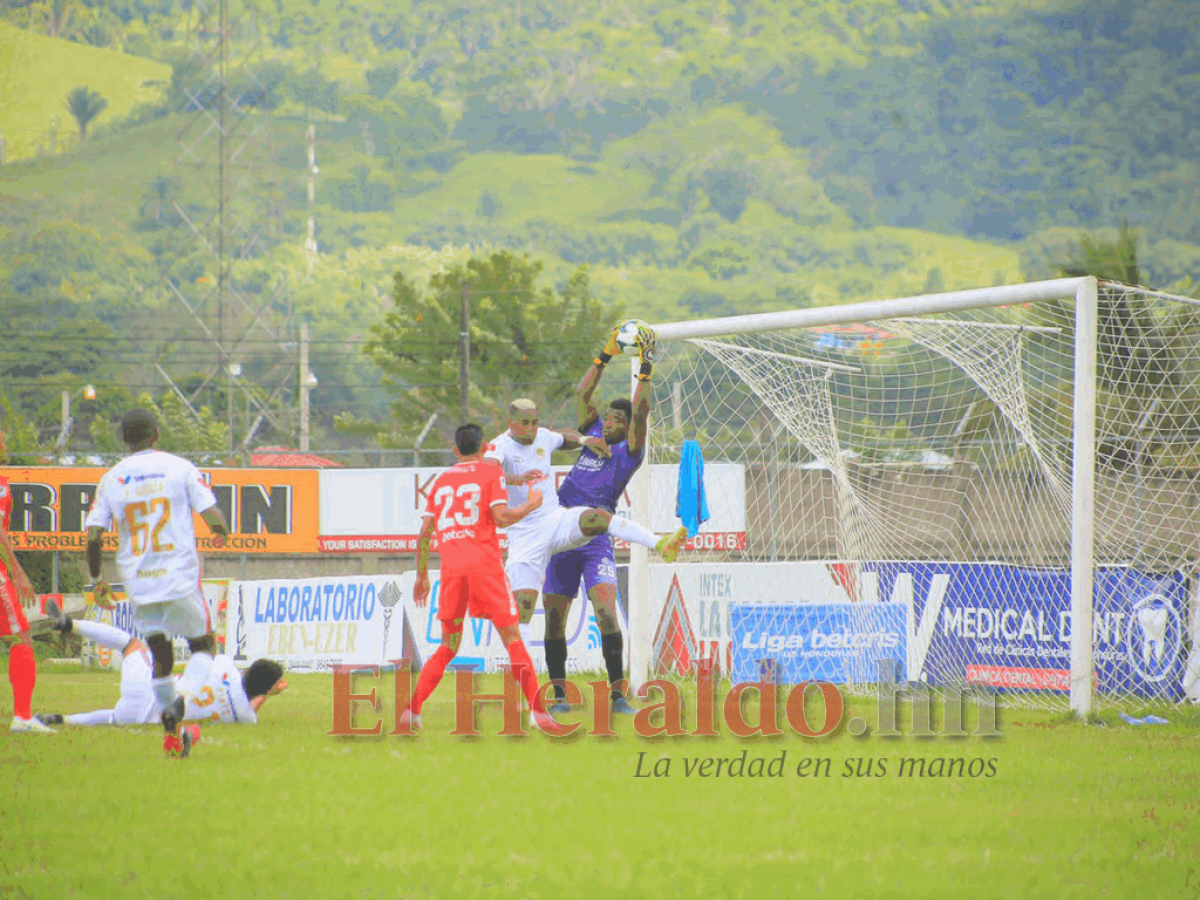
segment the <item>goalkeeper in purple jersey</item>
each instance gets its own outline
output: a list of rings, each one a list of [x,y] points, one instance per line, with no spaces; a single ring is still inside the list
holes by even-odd
[[[622,398],[611,401],[602,418],[592,398],[607,363],[619,351],[615,341],[616,329],[579,384],[577,396],[577,412],[581,436],[602,436],[612,452],[610,457],[602,457],[585,447],[557,492],[562,507],[599,507],[615,513],[617,501],[644,458],[652,391],[650,383],[656,337],[648,327],[639,333],[638,343],[641,366],[632,402]],[[565,629],[570,606],[582,580],[601,632],[601,645],[611,691],[613,712],[634,713],[623,692],[623,636],[618,626],[616,565],[611,537],[606,533],[594,537],[585,544],[552,556],[542,591],[546,619],[544,645],[549,677],[555,686],[555,702],[549,709],[568,713],[565,691],[567,649]]]

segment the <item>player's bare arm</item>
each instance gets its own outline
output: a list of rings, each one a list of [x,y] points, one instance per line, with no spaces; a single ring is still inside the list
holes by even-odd
[[[621,353],[617,338],[621,328],[619,323],[613,327],[607,337],[605,345],[597,355],[577,388],[576,408],[580,431],[584,430],[599,417],[599,412],[593,400],[593,396],[605,368],[611,359]]]
[[[569,429],[565,429],[557,431],[565,438],[561,449],[572,450],[586,447],[602,457],[611,457],[612,451],[603,437],[583,436],[577,431]]]
[[[543,496],[540,491],[531,489],[527,501],[516,507],[511,507],[504,503],[496,504],[492,506],[493,517],[499,527],[507,527],[520,521],[536,509],[542,505]]]
[[[228,524],[221,510],[216,506],[212,506],[202,512],[201,516],[213,533],[213,548],[222,549],[226,544],[229,531]]]
[[[600,382],[606,363],[601,361],[601,357],[597,357],[584,375],[577,388],[576,403],[576,418],[580,431],[584,430],[599,417],[599,411],[594,400],[594,393]]]
[[[628,452],[635,453],[645,448],[648,429],[648,422],[653,392],[651,382],[657,338],[651,330],[647,329],[647,334],[639,336],[639,357],[641,361],[637,384],[632,401],[633,415],[627,439]]]
[[[17,589],[19,600],[28,602],[34,600],[35,592],[31,581],[18,561],[7,530],[0,524],[0,557],[3,561],[4,565]]]
[[[417,572],[414,584],[414,603],[419,608],[424,608],[428,603],[430,592],[430,584],[428,574],[428,566],[431,553],[432,541],[436,521],[432,515],[423,516],[422,526],[417,541]]]
[[[96,602],[102,606],[111,606],[113,602],[113,593],[110,585],[102,576],[102,545],[104,529],[97,526],[90,526],[87,530],[86,557],[89,575],[93,583],[93,595]]]
[[[256,715],[263,705],[269,698],[278,694],[287,689],[288,685],[285,679],[280,678],[270,690],[267,694],[262,694],[250,699],[250,704]]]

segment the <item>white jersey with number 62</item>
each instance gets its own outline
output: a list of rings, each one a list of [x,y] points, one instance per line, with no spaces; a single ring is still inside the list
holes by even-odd
[[[192,514],[203,512],[216,504],[216,499],[197,468],[187,460],[166,452],[149,449],[131,455],[109,470],[102,479],[85,523],[87,527],[111,528],[115,522],[119,535],[117,562],[129,600],[138,605],[173,600],[194,595],[200,588],[200,567]]]

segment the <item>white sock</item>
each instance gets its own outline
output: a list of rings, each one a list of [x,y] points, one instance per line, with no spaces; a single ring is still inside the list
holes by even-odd
[[[174,677],[169,675],[164,678],[152,678],[152,685],[157,702],[159,707],[159,711],[165,710],[176,699],[176,690]]]
[[[179,692],[185,695],[193,697],[197,696],[207,680],[213,663],[213,656],[206,652],[193,652],[186,663],[185,668],[178,685]]]
[[[115,723],[115,709],[106,709],[85,713],[68,715],[64,715],[64,723],[74,725],[88,726],[99,725],[110,725]]]
[[[659,539],[653,532],[638,523],[621,516],[613,515],[608,526],[608,533],[625,541],[642,545],[652,549],[657,547]]]
[[[116,650],[123,650],[133,637],[128,633],[111,625],[83,620],[72,620],[72,631],[82,637],[105,647]]]

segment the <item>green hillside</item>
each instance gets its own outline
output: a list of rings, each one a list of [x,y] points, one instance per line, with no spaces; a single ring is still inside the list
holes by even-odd
[[[73,146],[78,141],[76,124],[62,102],[66,94],[76,86],[85,85],[108,100],[108,107],[96,121],[101,124],[124,117],[140,104],[158,101],[171,77],[171,66],[156,61],[31,33],[0,20],[0,132],[6,140],[6,155],[10,161],[28,158],[51,150],[52,135],[59,151]]]
[[[547,8],[484,0],[469,9],[443,0],[407,5],[368,0],[346,9],[334,0],[284,1],[231,19],[228,91],[230,189],[224,200],[230,302],[216,304],[219,199],[214,117],[221,95],[189,36],[212,34],[199,6],[167,0],[153,7],[106,0],[88,6],[65,0],[53,9],[0,3],[5,60],[24,52],[21,77],[38,83],[19,93],[24,107],[66,116],[61,97],[82,78],[48,86],[62,72],[83,71],[112,104],[83,148],[62,144],[59,155],[11,163],[0,172],[0,300],[32,310],[49,308],[139,338],[102,358],[129,388],[163,389],[158,365],[182,379],[213,365],[203,328],[235,333],[267,321],[293,331],[297,315],[307,317],[327,370],[313,405],[327,431],[335,411],[386,418],[377,372],[361,352],[364,337],[389,308],[396,271],[416,284],[492,249],[514,249],[543,263],[545,286],[559,288],[584,265],[596,298],[658,321],[898,296],[1051,277],[1078,252],[1081,234],[1103,239],[1127,221],[1139,236],[1140,278],[1157,287],[1190,291],[1200,279],[1200,205],[1194,201],[1200,161],[1200,99],[1193,61],[1200,53],[1197,3],[1052,0],[1036,9],[1005,0],[874,0],[866,4],[719,1],[702,15],[650,4],[583,0]],[[247,373],[280,405],[295,402],[266,383],[269,371],[289,363],[264,331],[237,351]],[[122,118],[137,101],[93,77],[97,61],[151,69],[125,80],[159,97]],[[0,369],[6,390],[46,397],[45,378],[68,376],[49,358],[38,368]],[[46,431],[54,425],[53,403],[21,400]],[[309,207],[307,128],[312,125],[318,166]],[[311,215],[319,254],[310,259],[303,250]]]

